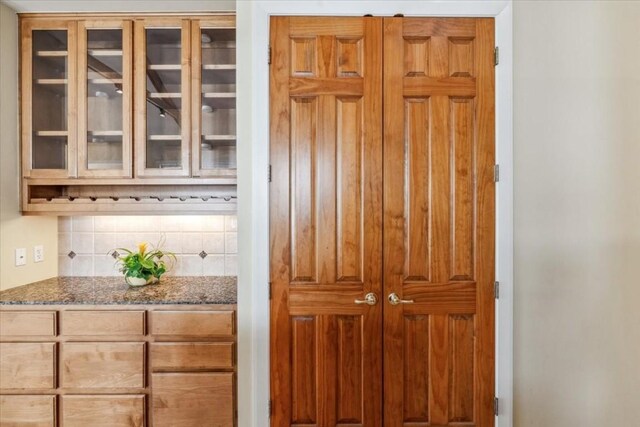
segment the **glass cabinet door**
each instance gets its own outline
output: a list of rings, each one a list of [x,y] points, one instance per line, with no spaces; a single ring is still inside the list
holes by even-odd
[[[194,132],[192,136],[192,163],[193,176],[236,176],[236,49],[235,16],[221,16],[215,18],[194,21],[192,26],[193,102]]]
[[[131,79],[132,21],[119,21],[80,21],[79,26],[79,51],[78,64],[79,74],[78,159],[79,177],[132,177],[131,128],[132,102]]]
[[[25,147],[23,151],[23,174],[27,177],[65,178],[76,176],[76,140],[75,135],[76,99],[76,36],[77,26],[75,22],[48,20],[40,21],[24,21],[22,29],[22,82],[22,140]]]
[[[135,43],[138,49],[144,49],[144,52],[137,52],[135,56],[136,108],[136,172],[138,176],[189,176],[190,172],[189,158],[190,140],[190,112],[189,93],[190,81],[189,44],[190,26],[188,20],[159,18],[137,21],[135,29]]]

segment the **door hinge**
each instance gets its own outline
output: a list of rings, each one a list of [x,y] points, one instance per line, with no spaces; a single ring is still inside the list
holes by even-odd
[[[499,400],[496,396],[494,399],[494,415],[497,416],[499,415]]]
[[[494,50],[494,64],[495,66],[499,65],[499,47],[496,46]]]
[[[270,164],[268,167],[268,182],[272,182],[272,167]]]
[[[500,178],[500,169],[498,164],[497,164],[495,165],[494,166],[494,182],[499,182]]]
[[[268,282],[268,286],[269,298],[271,301],[272,297],[272,282]]]
[[[500,282],[499,281],[495,281],[494,284],[494,295],[495,299],[499,299],[500,286]]]
[[[268,48],[268,64],[270,65],[272,62],[272,49],[270,45]]]
[[[270,419],[273,415],[273,401],[270,399],[268,403],[268,411],[269,417]]]

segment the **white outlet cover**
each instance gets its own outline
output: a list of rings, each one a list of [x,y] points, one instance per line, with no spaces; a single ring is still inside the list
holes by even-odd
[[[36,263],[45,261],[44,260],[44,246],[42,245],[38,245],[34,247],[34,262]]]
[[[17,248],[15,251],[15,265],[17,266],[21,266],[26,265],[27,261],[26,252],[26,248]]]

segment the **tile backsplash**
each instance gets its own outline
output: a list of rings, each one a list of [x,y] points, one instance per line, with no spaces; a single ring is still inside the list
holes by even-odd
[[[187,276],[214,275],[235,276],[237,271],[237,216],[186,216],[97,216],[59,217],[58,236],[58,250],[59,276],[112,276],[119,275],[112,251],[118,248],[136,249],[138,243],[143,242],[155,245],[164,239],[162,249],[175,253],[177,260],[173,268],[167,275]]]

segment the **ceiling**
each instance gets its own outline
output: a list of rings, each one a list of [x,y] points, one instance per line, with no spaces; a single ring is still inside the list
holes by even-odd
[[[17,12],[200,12],[223,11],[235,11],[235,0],[59,0],[0,0],[5,4]]]

